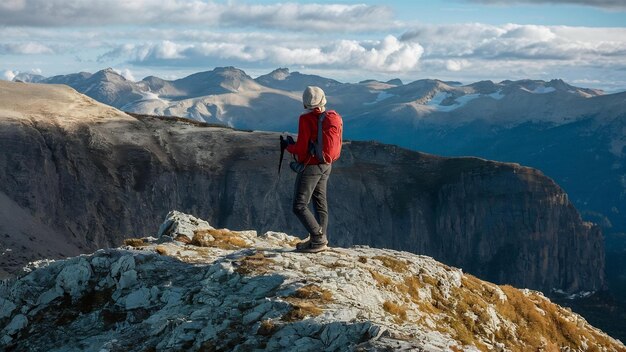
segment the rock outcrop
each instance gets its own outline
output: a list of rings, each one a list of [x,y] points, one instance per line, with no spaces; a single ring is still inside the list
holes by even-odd
[[[188,215],[172,212],[160,230],[161,238],[126,239],[131,246],[105,250],[65,260],[32,263],[28,274],[0,284],[0,349],[10,351],[86,350],[93,351],[366,351],[500,351],[563,350],[626,351],[626,347],[590,325],[581,317],[552,303],[539,292],[488,283],[424,256],[390,250],[364,247],[336,248],[313,255],[292,252],[297,237],[270,231],[258,237],[255,231],[232,231],[213,227]]]
[[[150,234],[166,213],[173,208],[199,215],[218,227],[252,228],[262,233],[271,229],[279,229],[305,237],[301,226],[290,211],[294,176],[287,167],[277,176],[278,135],[274,133],[240,131],[190,121],[126,114],[98,103],[66,87],[0,82],[0,189],[11,201],[5,214],[25,212],[50,232],[63,235],[67,243],[82,251],[118,245],[127,234]],[[484,279],[547,291],[556,288],[569,292],[601,289],[604,285],[604,256],[601,234],[597,227],[584,222],[558,185],[535,169],[474,158],[444,158],[371,142],[345,142],[341,160],[334,165],[329,187],[331,245],[346,247],[357,244],[396,249],[430,255],[447,264],[457,266]],[[26,231],[8,230],[0,223],[0,235],[4,236],[3,246],[11,248]],[[10,252],[0,257],[1,261],[20,261],[13,255],[29,251],[26,243],[23,250]]]

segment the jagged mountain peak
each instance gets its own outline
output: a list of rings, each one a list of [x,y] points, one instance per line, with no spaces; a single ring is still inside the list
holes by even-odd
[[[561,79],[553,79],[549,81],[526,79],[513,81],[509,80],[502,81],[498,84],[503,87],[503,88],[506,93],[517,92],[523,91],[528,93],[541,94],[553,93],[554,92],[572,94],[584,97],[592,97],[602,95],[605,93],[601,90],[595,89],[582,88],[570,85]]]
[[[397,88],[400,89],[405,88],[410,90],[421,91],[449,91],[455,88],[438,79],[420,79],[407,84]]]
[[[485,81],[481,81],[473,83],[468,85],[468,87],[472,87],[475,91],[480,93],[483,94],[490,94],[495,92],[501,88],[501,86],[497,84],[490,80],[483,80]]]
[[[109,68],[111,67],[98,71],[91,75],[89,79],[92,80],[96,81],[123,82],[127,81],[127,79],[119,73],[112,68]]]
[[[242,78],[240,79],[250,78],[244,71],[237,69],[233,67],[216,67],[215,69],[208,71],[197,72],[183,78],[179,79],[174,82],[179,81],[204,80],[213,79],[216,77],[228,78],[226,77],[234,78]]]
[[[259,85],[248,75],[244,71],[234,67],[231,66],[227,67],[218,67],[210,71],[199,72],[171,82],[179,91],[184,92],[187,97],[198,97],[208,95],[238,92],[245,90],[256,90],[260,89]]]
[[[92,73],[81,71],[82,72],[65,75],[58,75],[47,78],[41,82],[43,83],[66,84],[72,86],[74,89],[76,84],[80,84],[82,81],[87,80],[92,77]]]
[[[277,80],[285,80],[290,74],[290,72],[288,68],[278,68],[270,72],[267,76],[270,78]]]
[[[255,81],[262,85],[272,88],[290,91],[302,91],[307,86],[318,86],[329,91],[341,85],[341,83],[335,80],[315,75],[307,74],[303,74],[299,72],[291,72],[285,68],[279,68],[268,74],[257,77]]]
[[[156,76],[150,75],[151,76],[146,76],[146,77],[142,79],[142,81],[151,82],[159,81],[163,81],[165,80],[161,78]]]
[[[445,81],[443,82],[450,86],[462,86],[463,84],[462,82],[458,81]]]
[[[404,84],[403,83],[401,79],[397,78],[389,80],[385,83],[392,85],[400,86]]]
[[[13,79],[13,81],[19,81],[29,83],[37,83],[42,81],[46,79],[47,78],[43,76],[38,74],[25,72],[19,72]]]
[[[135,351],[155,350],[188,350],[343,351],[347,350],[376,351],[392,349],[440,351],[459,350],[471,351],[486,350],[519,351],[542,348],[577,350],[595,346],[607,351],[624,351],[623,345],[590,325],[581,317],[552,303],[540,293],[485,282],[425,256],[370,247],[334,248],[319,254],[302,254],[291,251],[298,238],[273,231],[258,236],[255,231],[235,231],[213,228],[206,221],[178,212],[170,212],[155,237],[126,240],[126,247],[105,250],[65,260],[33,262],[25,275],[0,285],[0,347],[17,350],[35,350],[43,348],[81,349],[82,345],[95,349]]]
[[[418,103],[416,104],[425,104],[435,97],[438,93],[445,92],[451,92],[457,89],[448,85],[443,81],[436,79],[420,79],[404,85],[391,88],[386,90],[387,93],[392,95],[404,97],[408,104]]]
[[[244,79],[252,79],[246,72],[233,66],[228,66],[226,67],[216,67],[213,71],[209,71],[223,76],[230,77],[236,77]]]

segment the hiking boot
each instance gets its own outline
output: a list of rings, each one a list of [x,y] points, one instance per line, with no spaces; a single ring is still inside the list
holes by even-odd
[[[300,242],[296,244],[296,252],[311,253],[317,253],[326,250],[328,242],[323,234],[316,235],[310,235],[308,239],[305,241]]]

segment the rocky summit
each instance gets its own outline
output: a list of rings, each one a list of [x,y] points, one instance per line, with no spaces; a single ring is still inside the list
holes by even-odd
[[[296,237],[276,232],[235,231],[214,228],[205,221],[183,213],[171,212],[155,237],[126,239],[125,246],[58,261],[41,261],[30,264],[19,278],[4,281],[0,287],[0,348],[4,351],[378,351],[394,350],[415,351],[626,351],[626,347],[589,324],[580,316],[551,302],[539,292],[491,284],[427,257],[404,252],[358,246],[350,248],[334,248],[319,254],[293,253]]]

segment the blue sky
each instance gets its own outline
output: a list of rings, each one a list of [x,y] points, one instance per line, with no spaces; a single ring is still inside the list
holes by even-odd
[[[610,91],[626,89],[626,0],[529,0],[367,1],[320,0],[312,2],[173,0],[3,0],[0,4],[0,76],[9,79],[20,72],[36,73],[48,76],[84,71],[93,72],[108,67],[118,70],[130,79],[139,80],[150,74],[170,79],[220,66],[236,66],[255,76],[269,72],[278,67],[287,67],[294,71],[322,75],[343,81],[399,78],[408,81],[429,77],[470,83],[477,80],[542,79],[562,78],[575,85],[600,88]]]

